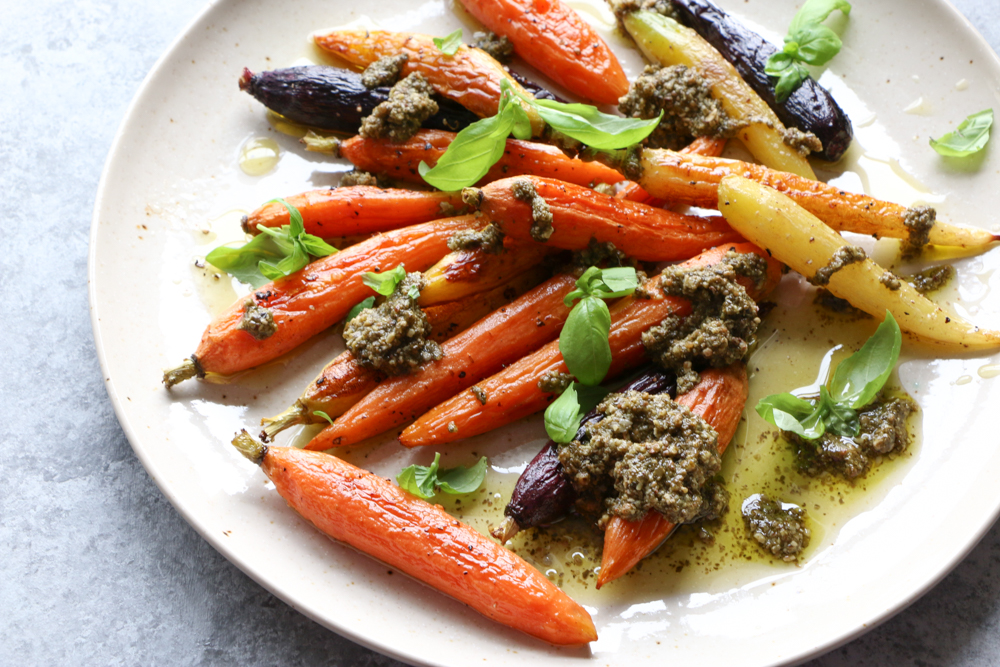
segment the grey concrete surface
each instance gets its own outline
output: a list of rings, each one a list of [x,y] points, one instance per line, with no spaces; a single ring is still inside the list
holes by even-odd
[[[0,228],[6,251],[0,253],[0,291],[5,307],[0,347],[0,394],[5,416],[0,449],[0,665],[399,665],[316,625],[268,593],[221,557],[184,522],[159,492],[133,454],[107,399],[93,345],[87,302],[86,263],[90,215],[102,164],[127,104],[157,57],[203,4],[202,0],[80,0],[0,0]],[[904,612],[863,637],[810,663],[812,667],[896,665],[966,667],[1000,664],[1000,527],[994,527],[966,560],[936,588]],[[1000,4],[995,0],[957,0],[958,8],[1000,49]]]

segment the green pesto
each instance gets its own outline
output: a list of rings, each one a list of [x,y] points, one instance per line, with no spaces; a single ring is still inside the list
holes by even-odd
[[[754,494],[742,502],[742,515],[748,537],[764,550],[775,557],[788,562],[794,562],[801,551],[807,547],[810,539],[810,531],[805,526],[805,510],[797,505],[780,503],[764,494]]]
[[[932,267],[913,275],[908,278],[908,282],[919,292],[924,294],[932,292],[942,288],[957,274],[953,266],[949,264],[943,265]]]
[[[481,230],[468,229],[456,232],[448,241],[448,248],[453,251],[481,249],[485,253],[497,255],[503,253],[503,245],[504,235],[499,226],[491,222]]]
[[[543,393],[560,394],[575,380],[571,374],[554,371],[547,371],[538,381],[537,385]]]
[[[420,128],[423,122],[439,110],[438,104],[432,99],[433,89],[424,76],[418,72],[414,72],[394,85],[390,91],[388,100],[379,104],[362,122],[359,134],[367,138],[388,138],[395,142],[403,142],[412,137]]]
[[[517,199],[526,202],[531,206],[533,223],[529,231],[532,238],[540,243],[548,240],[554,231],[552,224],[553,217],[545,200],[537,194],[534,184],[529,179],[518,179],[512,185],[512,192]]]
[[[862,248],[855,246],[842,246],[836,250],[827,265],[818,269],[809,282],[817,286],[824,286],[828,285],[831,277],[838,271],[851,264],[864,261],[868,256]]]
[[[394,56],[384,56],[368,65],[361,75],[362,84],[369,89],[392,86],[399,80],[402,70],[408,59],[408,54],[402,53]]]
[[[504,36],[499,36],[492,32],[476,32],[472,35],[474,42],[474,47],[484,51],[499,62],[504,63],[510,60],[514,53],[514,46],[508,37]]]
[[[260,306],[251,299],[244,301],[244,312],[238,325],[237,329],[245,331],[258,341],[267,339],[277,331],[277,325],[270,310]]]
[[[914,259],[920,255],[924,247],[928,244],[930,231],[936,221],[936,210],[928,206],[915,206],[907,209],[904,215],[904,225],[908,231],[908,236],[901,245],[901,255],[903,259]]]

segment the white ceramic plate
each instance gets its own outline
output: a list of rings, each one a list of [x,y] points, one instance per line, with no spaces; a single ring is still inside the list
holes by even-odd
[[[915,599],[957,563],[992,524],[1000,507],[1000,454],[992,410],[1000,399],[993,358],[936,360],[910,349],[900,368],[900,381],[922,404],[923,444],[868,494],[853,501],[850,519],[826,524],[803,567],[747,565],[704,576],[641,575],[600,591],[573,589],[594,616],[601,639],[586,649],[557,649],[502,627],[320,535],[288,509],[256,468],[241,459],[228,443],[236,429],[282,410],[342,344],[334,332],[320,336],[300,352],[226,387],[189,382],[168,393],[160,383],[161,371],[192,352],[209,317],[237,297],[229,279],[216,280],[191,264],[214,246],[236,236],[239,213],[277,196],[334,183],[342,166],[301,151],[295,139],[273,132],[261,107],[235,85],[242,67],[269,69],[316,57],[305,37],[313,30],[359,19],[363,8],[384,27],[442,34],[473,24],[445,0],[416,3],[388,0],[362,8],[343,0],[270,2],[224,1],[212,5],[195,21],[154,68],[128,112],[105,168],[95,209],[91,239],[90,284],[95,336],[111,399],[138,457],[169,500],[212,545],[261,584],[320,623],[367,646],[418,665],[587,663],[640,666],[701,660],[705,664],[773,665],[801,661],[858,635]],[[927,147],[927,136],[941,134],[969,114],[995,105],[1000,62],[970,26],[942,0],[889,0],[857,6],[844,32],[845,48],[822,78],[853,116],[860,145],[840,183],[907,204],[922,198],[934,202],[943,218],[989,228],[1000,205],[997,150],[966,162],[942,160]],[[488,490],[475,497],[471,521],[483,528],[503,503],[494,495],[505,490],[544,437],[538,419],[530,419],[452,450],[453,461],[468,461],[474,452],[492,455]],[[962,278],[950,295],[958,311],[989,327],[1000,325],[999,250],[959,261]],[[781,36],[796,7],[792,0],[724,3],[772,38]],[[278,169],[261,178],[247,176],[236,166],[242,145],[252,137],[273,137],[283,149]],[[430,452],[409,453],[389,444],[356,449],[348,457],[388,477],[412,460],[427,462]],[[763,349],[776,349],[799,335],[792,323],[768,338]],[[744,439],[729,453],[735,467],[753,458],[753,441]],[[631,73],[641,65],[622,39],[612,39]],[[816,360],[788,354],[804,376],[814,377]],[[792,283],[781,292],[782,308],[791,308],[801,296]],[[606,20],[606,14],[583,2],[573,3],[595,22]],[[566,566],[535,559],[556,572]]]

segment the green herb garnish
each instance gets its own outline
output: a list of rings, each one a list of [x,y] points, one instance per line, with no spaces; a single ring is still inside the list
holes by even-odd
[[[546,410],[544,414],[544,422],[547,434],[555,443],[564,444],[573,440],[580,427],[583,416],[599,404],[610,391],[600,386],[595,387],[582,385],[573,382],[562,393]]]
[[[902,339],[901,332],[892,314],[887,311],[885,320],[862,348],[839,364],[829,384],[829,388],[821,386],[819,399],[806,400],[791,393],[775,394],[762,399],[755,408],[763,419],[783,430],[792,432],[808,440],[817,439],[827,431],[846,437],[856,436],[859,431],[859,419],[856,411],[869,403],[883,387],[898,360]]]
[[[321,418],[326,420],[332,425],[334,421],[325,411],[316,410],[312,412],[313,415]]]
[[[568,307],[575,299],[580,299],[571,311],[561,332],[559,347],[568,369],[582,384],[593,386],[599,384],[606,375],[611,363],[611,353],[608,341],[611,319],[605,299],[616,298],[632,294],[638,285],[638,279],[634,268],[628,267],[601,269],[589,267],[577,281],[577,289],[566,296],[564,302]]]
[[[966,117],[955,131],[946,134],[939,139],[930,138],[930,144],[936,152],[947,157],[965,157],[981,151],[989,141],[991,128],[993,121],[993,109],[988,109]]]
[[[435,458],[430,466],[412,465],[402,470],[396,479],[400,487],[419,497],[426,499],[433,497],[439,490],[452,495],[468,494],[478,489],[484,481],[487,470],[487,457],[483,457],[475,464],[468,468],[460,466],[448,469],[439,469],[440,453],[435,453]]]
[[[351,308],[346,317],[345,322],[352,320],[363,310],[374,307],[375,297],[369,296]]]
[[[209,263],[239,280],[256,288],[277,279],[299,271],[309,263],[311,257],[323,257],[339,251],[315,235],[305,234],[302,216],[298,209],[279,198],[267,203],[280,203],[288,210],[291,224],[275,228],[258,225],[257,228],[261,233],[243,246],[232,248],[223,246],[214,249],[205,257]]]
[[[399,265],[392,270],[380,273],[368,272],[362,277],[363,284],[369,287],[382,296],[390,296],[393,292],[398,284],[406,278],[406,271],[403,265]]]
[[[453,56],[462,44],[462,29],[458,29],[443,38],[434,37],[432,41],[439,50],[446,55]]]
[[[841,51],[842,42],[838,35],[830,28],[822,24],[834,10],[841,10],[846,17],[850,14],[851,6],[846,0],[807,0],[792,20],[788,33],[784,39],[784,47],[768,59],[765,69],[767,75],[778,78],[775,88],[777,102],[784,102],[804,80],[810,76],[805,64],[816,66],[824,65]]]
[[[472,185],[482,178],[504,153],[507,137],[512,134],[519,139],[531,138],[531,128],[525,107],[533,109],[554,130],[599,150],[610,150],[624,148],[642,141],[656,128],[660,118],[645,120],[608,115],[589,105],[561,103],[549,100],[536,100],[516,90],[504,79],[501,83],[501,97],[496,115],[476,122],[460,131],[433,168],[422,161],[419,166],[419,173],[427,183],[442,190],[453,191]]]

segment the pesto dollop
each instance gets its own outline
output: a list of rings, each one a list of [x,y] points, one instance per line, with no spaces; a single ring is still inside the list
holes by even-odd
[[[548,240],[554,231],[552,224],[553,217],[545,200],[537,194],[533,182],[527,179],[520,179],[513,182],[511,187],[513,195],[519,200],[526,202],[531,206],[533,224],[529,230],[530,237],[539,242],[544,242]]]
[[[613,267],[627,266],[631,265],[627,256],[611,242],[600,242],[595,238],[591,236],[587,248],[573,252],[571,262],[574,267],[586,269],[592,266]]]
[[[651,510],[657,511],[673,523],[689,523],[700,519],[718,517],[725,505],[724,491],[712,481],[721,468],[717,434],[705,421],[664,394],[651,395],[643,392],[629,391],[610,395],[596,408],[602,419],[585,425],[583,437],[560,448],[559,459],[565,473],[577,493],[577,508],[583,512],[600,516],[598,526],[603,528],[614,515],[635,521]]]
[[[806,440],[790,432],[783,431],[784,436],[795,447],[799,468],[808,475],[817,476],[826,472],[851,480],[864,476],[878,457],[905,451],[911,441],[906,421],[917,409],[915,402],[908,396],[892,396],[882,393],[859,413],[860,430],[858,435],[852,438],[835,435],[828,432],[816,440]]]
[[[864,261],[868,256],[862,248],[855,246],[842,246],[836,250],[827,265],[817,270],[814,275],[809,281],[812,284],[818,286],[824,286],[828,285],[831,278],[836,272],[851,264]]]
[[[355,169],[347,172],[342,175],[338,187],[365,186],[370,186],[384,188],[389,186],[377,176],[372,173]]]
[[[657,118],[663,111],[663,116],[655,131],[644,142],[649,146],[677,150],[688,144],[697,136],[718,137],[732,137],[738,129],[725,112],[720,102],[711,95],[711,87],[702,75],[695,69],[680,65],[665,67],[650,65],[632,83],[627,94],[619,100],[619,110],[626,116],[647,119]]]
[[[795,561],[799,553],[808,546],[810,538],[810,530],[804,526],[805,510],[794,504],[780,503],[763,494],[755,494],[742,501],[742,515],[748,536],[766,552],[787,562]]]
[[[794,127],[789,127],[784,130],[783,135],[783,143],[793,149],[802,157],[808,157],[810,153],[814,152],[818,153],[823,151],[822,141],[813,133],[804,131]]]
[[[363,119],[359,134],[367,138],[388,138],[395,142],[402,142],[412,137],[420,128],[423,122],[439,110],[438,104],[432,99],[433,89],[424,76],[418,72],[414,72],[394,85],[389,93],[389,98],[375,107],[370,115]]]
[[[239,323],[237,329],[245,331],[258,341],[267,339],[277,331],[277,325],[270,310],[260,306],[253,299],[248,299],[244,304],[244,311]]]
[[[663,368],[677,374],[677,394],[688,392],[699,380],[698,367],[724,367],[742,359],[752,343],[760,321],[757,305],[737,281],[737,276],[747,277],[760,287],[765,279],[767,267],[764,259],[755,254],[739,254],[730,252],[723,261],[713,266],[693,269],[676,266],[667,267],[662,273],[661,285],[665,295],[686,297],[692,304],[692,313],[686,317],[670,316],[642,334],[642,342],[650,359]]]
[[[474,42],[474,47],[484,51],[499,62],[504,63],[510,60],[514,53],[514,46],[508,37],[504,36],[499,36],[492,32],[476,32],[472,35]]]
[[[504,248],[503,243],[504,235],[499,226],[494,223],[490,223],[480,230],[467,229],[456,232],[448,241],[448,248],[453,251],[480,249],[485,253],[498,255],[502,253]]]
[[[949,264],[946,264],[929,268],[911,276],[906,280],[919,292],[925,294],[935,291],[943,287],[955,276],[956,272],[953,266]]]
[[[402,69],[408,60],[408,54],[403,53],[393,56],[384,56],[373,62],[366,67],[361,76],[361,82],[368,89],[393,86],[399,79]]]
[[[540,390],[545,393],[560,394],[575,380],[571,374],[554,371],[546,371],[538,381],[537,385]]]
[[[901,248],[901,255],[903,259],[914,259],[920,255],[924,247],[928,244],[930,231],[936,221],[936,210],[928,206],[915,206],[907,209],[904,215],[904,225],[908,231],[908,236],[903,242]]]
[[[430,339],[431,327],[425,315],[409,292],[416,286],[418,292],[427,284],[421,273],[409,273],[396,287],[392,294],[377,307],[364,309],[344,326],[344,338],[347,347],[363,367],[374,369],[389,375],[403,375],[424,363],[442,358],[442,350],[437,343]]]

